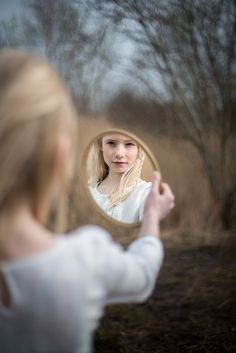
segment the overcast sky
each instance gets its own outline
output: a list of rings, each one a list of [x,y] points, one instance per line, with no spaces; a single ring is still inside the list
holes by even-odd
[[[109,84],[108,90],[105,95],[109,98],[121,87],[125,84],[125,86],[132,88],[133,84],[133,79],[131,80],[127,73],[124,69],[124,66],[128,66],[132,56],[134,50],[134,46],[125,37],[115,34],[114,35],[114,41],[109,45],[115,44],[113,49],[116,54],[116,61],[115,66],[108,70],[106,76],[106,80]],[[8,20],[14,15],[20,15],[26,12],[21,0],[0,0],[0,20]],[[140,86],[135,83],[135,89],[136,93],[139,90]],[[45,5],[47,4],[45,0]],[[99,100],[101,99],[99,95]],[[109,83],[112,82],[112,85]]]
[[[0,20],[9,19],[12,15],[17,14],[22,11],[22,7],[21,0],[0,0]]]

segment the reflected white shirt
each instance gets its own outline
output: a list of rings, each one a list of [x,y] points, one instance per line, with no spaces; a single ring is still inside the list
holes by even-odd
[[[98,227],[92,226],[86,226],[78,230],[69,236],[61,236],[53,247],[42,253],[20,260],[5,263],[2,267],[2,271],[11,294],[11,305],[9,309],[0,304],[0,352],[9,353],[88,353],[92,351],[92,340],[93,334],[103,314],[105,305],[109,303],[134,302],[141,302],[148,298],[152,292],[155,284],[155,280],[161,266],[163,258],[163,249],[161,241],[152,236],[147,236],[133,242],[126,251],[112,241],[108,233]]]
[[[98,184],[88,187],[91,193],[98,206],[109,216],[121,222],[126,223],[135,223],[141,221],[143,214],[144,204],[151,187],[152,183],[150,182],[146,182],[142,180],[137,185],[127,199],[123,201],[118,205],[114,207],[110,208],[109,199],[107,194],[103,194],[99,192],[97,188]]]

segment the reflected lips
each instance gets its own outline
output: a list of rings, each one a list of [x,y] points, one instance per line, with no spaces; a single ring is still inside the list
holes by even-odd
[[[128,164],[125,162],[111,162],[114,164],[118,166],[122,166]]]

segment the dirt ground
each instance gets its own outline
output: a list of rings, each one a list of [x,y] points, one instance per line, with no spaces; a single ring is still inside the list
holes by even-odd
[[[234,240],[225,245],[219,245],[190,248],[166,249],[165,260],[152,297],[145,304],[109,306],[95,337],[95,353],[102,353],[158,353],[225,353],[231,353],[236,352],[236,263],[235,250],[236,241]]]

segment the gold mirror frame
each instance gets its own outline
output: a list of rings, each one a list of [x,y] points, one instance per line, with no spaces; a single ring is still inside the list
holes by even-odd
[[[102,137],[107,134],[121,134],[126,136],[137,142],[145,152],[146,154],[146,158],[150,158],[150,163],[154,171],[159,171],[160,173],[160,168],[158,163],[155,157],[147,145],[139,138],[135,135],[125,130],[119,129],[108,129],[94,136],[85,149],[81,160],[82,166],[81,171],[82,169],[82,180],[86,195],[87,195],[88,199],[92,204],[100,215],[108,221],[120,226],[127,228],[136,228],[140,226],[141,222],[131,223],[127,223],[119,221],[107,215],[98,205],[91,194],[89,190],[88,183],[87,162],[90,150],[92,146],[96,141]]]

